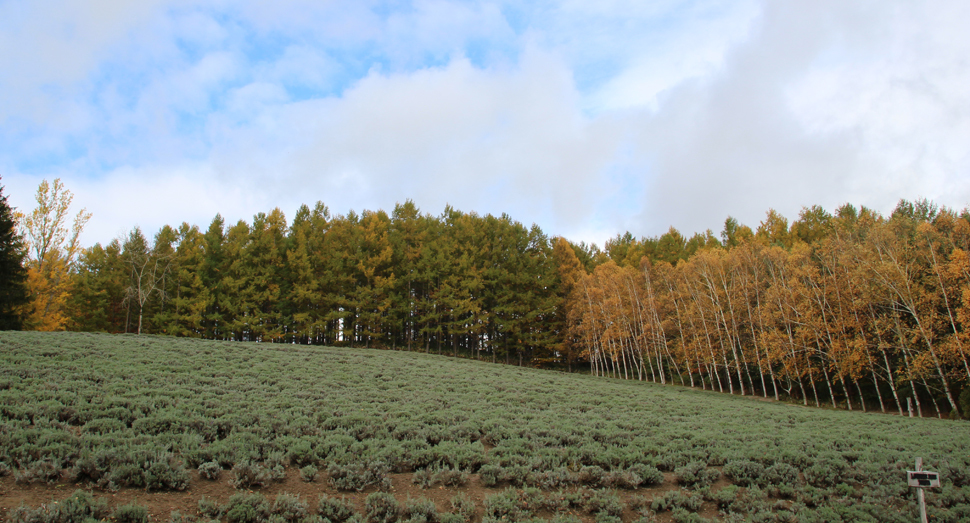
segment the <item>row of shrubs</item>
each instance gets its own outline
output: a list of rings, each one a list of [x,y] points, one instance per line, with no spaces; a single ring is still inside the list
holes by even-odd
[[[142,488],[149,490],[184,490],[189,484],[189,475],[181,461],[172,453],[141,450],[133,453],[105,454],[83,453],[73,466],[65,469],[48,460],[34,462],[26,469],[13,471],[17,483],[52,483],[62,480],[73,482],[87,481],[111,492],[121,487]],[[662,484],[665,478],[658,468],[638,463],[626,469],[608,471],[598,466],[584,466],[575,470],[565,467],[542,471],[534,470],[522,465],[504,467],[487,463],[478,470],[483,485],[492,487],[505,483],[516,486],[536,487],[548,490],[578,485],[600,488],[634,489]],[[799,470],[781,461],[767,467],[757,461],[735,460],[725,463],[721,471],[731,482],[740,486],[793,487],[799,484]],[[385,490],[391,485],[388,476],[391,468],[382,460],[345,463],[332,463],[327,469],[331,485],[338,490],[359,491],[372,486]],[[231,467],[230,484],[239,489],[260,488],[284,479],[286,462],[282,453],[275,453],[263,462],[245,461]],[[848,462],[837,457],[805,468],[802,475],[807,485],[820,488],[829,488],[851,480]],[[467,482],[470,471],[449,467],[430,467],[415,471],[413,481],[424,489],[436,484],[459,486]],[[689,487],[711,485],[722,474],[702,461],[691,461],[673,470],[678,484]],[[224,471],[223,465],[215,460],[198,465],[200,477],[216,481]],[[315,465],[309,464],[299,470],[304,481],[314,481],[319,471]],[[969,479],[957,468],[949,479],[958,487],[966,484]],[[10,473],[12,469],[0,461],[0,476]]]
[[[696,514],[708,501],[718,509],[719,520],[729,523],[803,521],[812,522],[837,521],[865,521],[902,522],[910,520],[915,515],[866,498],[863,504],[853,503],[852,498],[865,498],[860,492],[845,485],[838,496],[810,487],[789,493],[790,499],[772,500],[767,493],[755,484],[745,487],[730,485],[715,491],[707,485],[692,490],[678,489],[651,497],[636,495],[625,505],[615,490],[583,488],[546,492],[534,487],[515,488],[509,487],[486,498],[483,505],[482,523],[539,522],[538,513],[545,511],[553,514],[552,523],[581,523],[577,513],[588,513],[599,523],[619,523],[626,507],[635,514],[635,523],[656,523],[661,514],[668,513],[671,520],[680,523],[703,523],[708,521]],[[198,501],[196,514],[186,514],[176,511],[170,515],[169,523],[191,523],[200,521],[226,521],[230,523],[470,523],[477,507],[465,493],[459,493],[451,499],[449,512],[439,512],[434,503],[426,499],[409,499],[401,503],[392,494],[378,491],[365,497],[363,513],[358,513],[349,498],[322,495],[314,511],[302,497],[284,492],[271,501],[259,493],[239,493],[232,496],[224,505],[204,496]],[[135,504],[122,505],[111,511],[104,499],[95,498],[88,492],[79,490],[61,501],[44,504],[36,508],[21,506],[7,514],[10,523],[90,523],[110,519],[118,523],[148,523],[148,513],[145,507]],[[965,505],[943,506],[938,502],[933,504],[934,520],[944,522],[966,521],[970,514]],[[945,491],[941,497],[956,495]]]
[[[116,452],[95,453],[84,452],[74,461],[73,465],[66,467],[52,460],[33,461],[27,468],[12,471],[17,484],[46,483],[51,484],[59,481],[64,481],[77,483],[88,482],[106,490],[115,491],[122,487],[141,488],[148,490],[184,490],[189,485],[190,477],[181,460],[171,453],[152,450],[143,450],[135,453]],[[0,463],[0,477],[11,471],[5,463]]]
[[[708,467],[724,466],[732,462],[746,462],[752,470],[795,469],[803,471],[806,484],[828,488],[846,479],[869,484],[879,484],[898,479],[900,463],[885,461],[873,451],[866,454],[848,451],[824,451],[813,455],[791,451],[757,457],[709,452],[696,447],[671,454],[645,455],[641,452],[639,462],[632,462],[632,456],[610,459],[619,449],[607,448],[599,460],[566,460],[571,449],[561,449],[537,448],[530,454],[513,454],[509,448],[496,447],[487,457],[480,443],[460,445],[448,441],[431,448],[422,442],[386,442],[379,440],[365,442],[341,441],[345,436],[333,435],[314,444],[304,439],[287,440],[288,448],[284,453],[274,442],[259,441],[254,434],[237,433],[212,445],[205,445],[186,434],[140,440],[136,443],[103,440],[100,446],[73,447],[71,443],[58,441],[45,431],[29,442],[0,452],[0,474],[12,473],[23,483],[66,481],[87,482],[108,489],[127,487],[180,490],[189,479],[179,463],[184,461],[186,467],[218,467],[223,470],[264,468],[269,470],[254,473],[250,482],[244,473],[240,481],[245,486],[263,484],[279,474],[284,462],[312,469],[324,461],[340,469],[360,469],[359,456],[369,456],[368,462],[382,462],[392,472],[420,472],[447,469],[481,473],[512,484],[554,488],[563,484],[582,484],[595,487],[635,488],[623,486],[632,482],[620,476],[632,467],[643,466],[671,472],[701,463]],[[964,459],[939,460],[935,465],[954,486],[970,486],[970,464]],[[604,470],[605,478],[578,479],[573,476],[583,470]],[[361,488],[351,484],[346,489]],[[191,451],[178,450],[194,446]],[[162,446],[158,441],[171,441]]]
[[[341,497],[321,496],[315,511],[311,511],[308,503],[299,496],[281,492],[272,502],[260,493],[240,493],[233,496],[224,505],[205,497],[199,499],[196,516],[175,511],[170,516],[169,523],[185,523],[199,521],[227,521],[231,523],[469,523],[475,515],[476,505],[463,493],[453,497],[450,502],[451,512],[439,512],[434,502],[426,499],[411,499],[401,502],[389,493],[375,492],[365,498],[363,513],[357,513],[351,501]],[[556,514],[554,521],[579,523],[577,516],[566,513],[582,511],[595,516],[597,521],[618,523],[625,506],[615,492],[606,489],[594,490],[582,488],[573,492],[562,491],[546,495],[537,489],[528,487],[524,489],[508,488],[485,499],[483,523],[492,523],[531,520],[542,510]],[[124,505],[110,511],[104,499],[95,499],[89,492],[77,491],[68,498],[32,509],[22,506],[9,513],[10,523],[83,523],[103,520],[108,517],[119,523],[148,523],[147,508],[134,504]],[[702,502],[700,495],[678,494],[669,494],[649,506],[655,511],[685,508],[696,511]],[[648,503],[636,500],[630,505],[643,516],[652,518],[653,512],[646,509]]]
[[[319,500],[315,512],[310,510],[309,504],[299,496],[283,492],[277,495],[272,502],[260,493],[241,493],[233,495],[224,505],[203,496],[197,503],[198,516],[174,511],[170,514],[169,523],[184,523],[200,521],[226,521],[233,523],[470,523],[476,506],[465,494],[459,494],[451,499],[452,512],[439,513],[434,503],[426,499],[409,499],[401,504],[390,494],[378,492],[369,495],[365,500],[364,514],[357,513],[349,499],[324,495]],[[89,492],[78,490],[68,498],[32,508],[21,505],[8,514],[10,523],[85,523],[103,521],[108,518],[118,523],[148,523],[149,515],[145,507],[135,504],[122,505],[111,511],[104,499],[96,499]]]

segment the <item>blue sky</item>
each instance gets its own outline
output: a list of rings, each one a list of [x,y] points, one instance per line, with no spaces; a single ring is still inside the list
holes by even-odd
[[[334,213],[385,208],[411,198],[425,213],[440,214],[447,203],[466,212],[502,214],[573,240],[599,243],[623,231],[653,237],[673,226],[686,233],[721,228],[728,214],[754,227],[771,207],[794,220],[802,207],[819,204],[831,209],[847,201],[889,212],[900,198],[926,197],[959,210],[970,203],[970,38],[962,25],[970,16],[967,2],[724,1],[472,2],[442,0],[406,2],[117,0],[16,2],[0,0],[0,175],[11,204],[28,211],[38,182],[59,177],[75,195],[75,204],[94,213],[83,239],[86,244],[109,241],[137,225],[149,232],[185,221],[205,227],[217,212],[232,222],[279,206],[289,217],[301,203],[325,202]]]

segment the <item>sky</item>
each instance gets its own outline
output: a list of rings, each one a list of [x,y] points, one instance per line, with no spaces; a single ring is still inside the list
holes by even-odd
[[[526,225],[538,224],[547,235],[598,244],[627,230],[638,237],[656,237],[672,226],[688,235],[709,229],[718,235],[728,215],[755,229],[771,208],[793,220],[805,206],[820,205],[831,211],[846,201],[888,214],[900,199],[925,198],[960,211],[970,203],[970,1],[727,0],[467,1],[215,0],[0,0],[0,181],[11,205],[29,212],[39,182],[59,178],[74,195],[74,209],[93,213],[81,243],[109,242],[137,226],[147,233],[186,222],[205,229],[218,212],[230,223],[279,207],[290,218],[301,204],[325,203],[333,214],[383,209],[411,200],[425,213],[440,216],[447,204],[464,212],[510,216]]]

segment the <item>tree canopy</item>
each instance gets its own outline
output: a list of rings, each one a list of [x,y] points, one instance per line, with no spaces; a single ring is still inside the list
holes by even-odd
[[[847,203],[831,213],[818,206],[805,208],[793,222],[771,209],[754,229],[728,217],[719,236],[710,231],[686,236],[673,227],[657,238],[637,238],[626,232],[607,241],[603,249],[548,236],[537,226],[528,227],[507,216],[482,216],[448,207],[438,216],[425,214],[410,200],[392,209],[333,215],[324,203],[301,207],[290,222],[279,208],[230,225],[217,215],[204,232],[195,225],[166,226],[149,238],[135,227],[126,238],[80,250],[75,233],[65,235],[62,218],[28,236],[30,272],[54,283],[56,277],[41,270],[57,262],[66,284],[58,289],[58,316],[38,316],[41,305],[52,303],[42,285],[33,285],[29,327],[152,333],[215,339],[414,350],[527,365],[586,370],[597,375],[686,385],[843,408],[940,414],[970,409],[970,214],[939,207],[927,200],[901,201],[889,217]],[[48,210],[30,216],[64,216],[65,190],[56,182],[37,197]]]
[[[24,265],[25,253],[25,246],[22,238],[17,229],[17,224],[13,210],[8,204],[7,197],[3,192],[3,186],[0,184],[0,330],[20,330],[23,323],[23,308],[28,302],[27,283],[27,271]]]

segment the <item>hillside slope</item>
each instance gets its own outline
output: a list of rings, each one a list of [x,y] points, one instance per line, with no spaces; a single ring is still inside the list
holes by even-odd
[[[198,475],[204,472],[245,492],[293,480],[299,468],[320,473],[305,495],[351,493],[361,513],[363,496],[382,490],[420,496],[420,486],[441,487],[451,494],[474,488],[474,520],[546,518],[690,520],[691,514],[732,521],[743,514],[759,520],[844,520],[913,521],[916,503],[904,477],[918,455],[927,469],[942,472],[943,488],[928,492],[931,513],[939,522],[970,519],[970,434],[967,423],[814,409],[681,388],[528,369],[415,353],[74,333],[0,332],[0,459],[16,481],[6,477],[0,507],[14,509],[15,492],[48,482],[68,487],[50,497],[66,496],[72,486],[93,488],[95,493],[141,489],[149,492],[192,491],[210,483]],[[437,499],[440,520],[470,515]],[[195,504],[181,511],[195,514]]]

